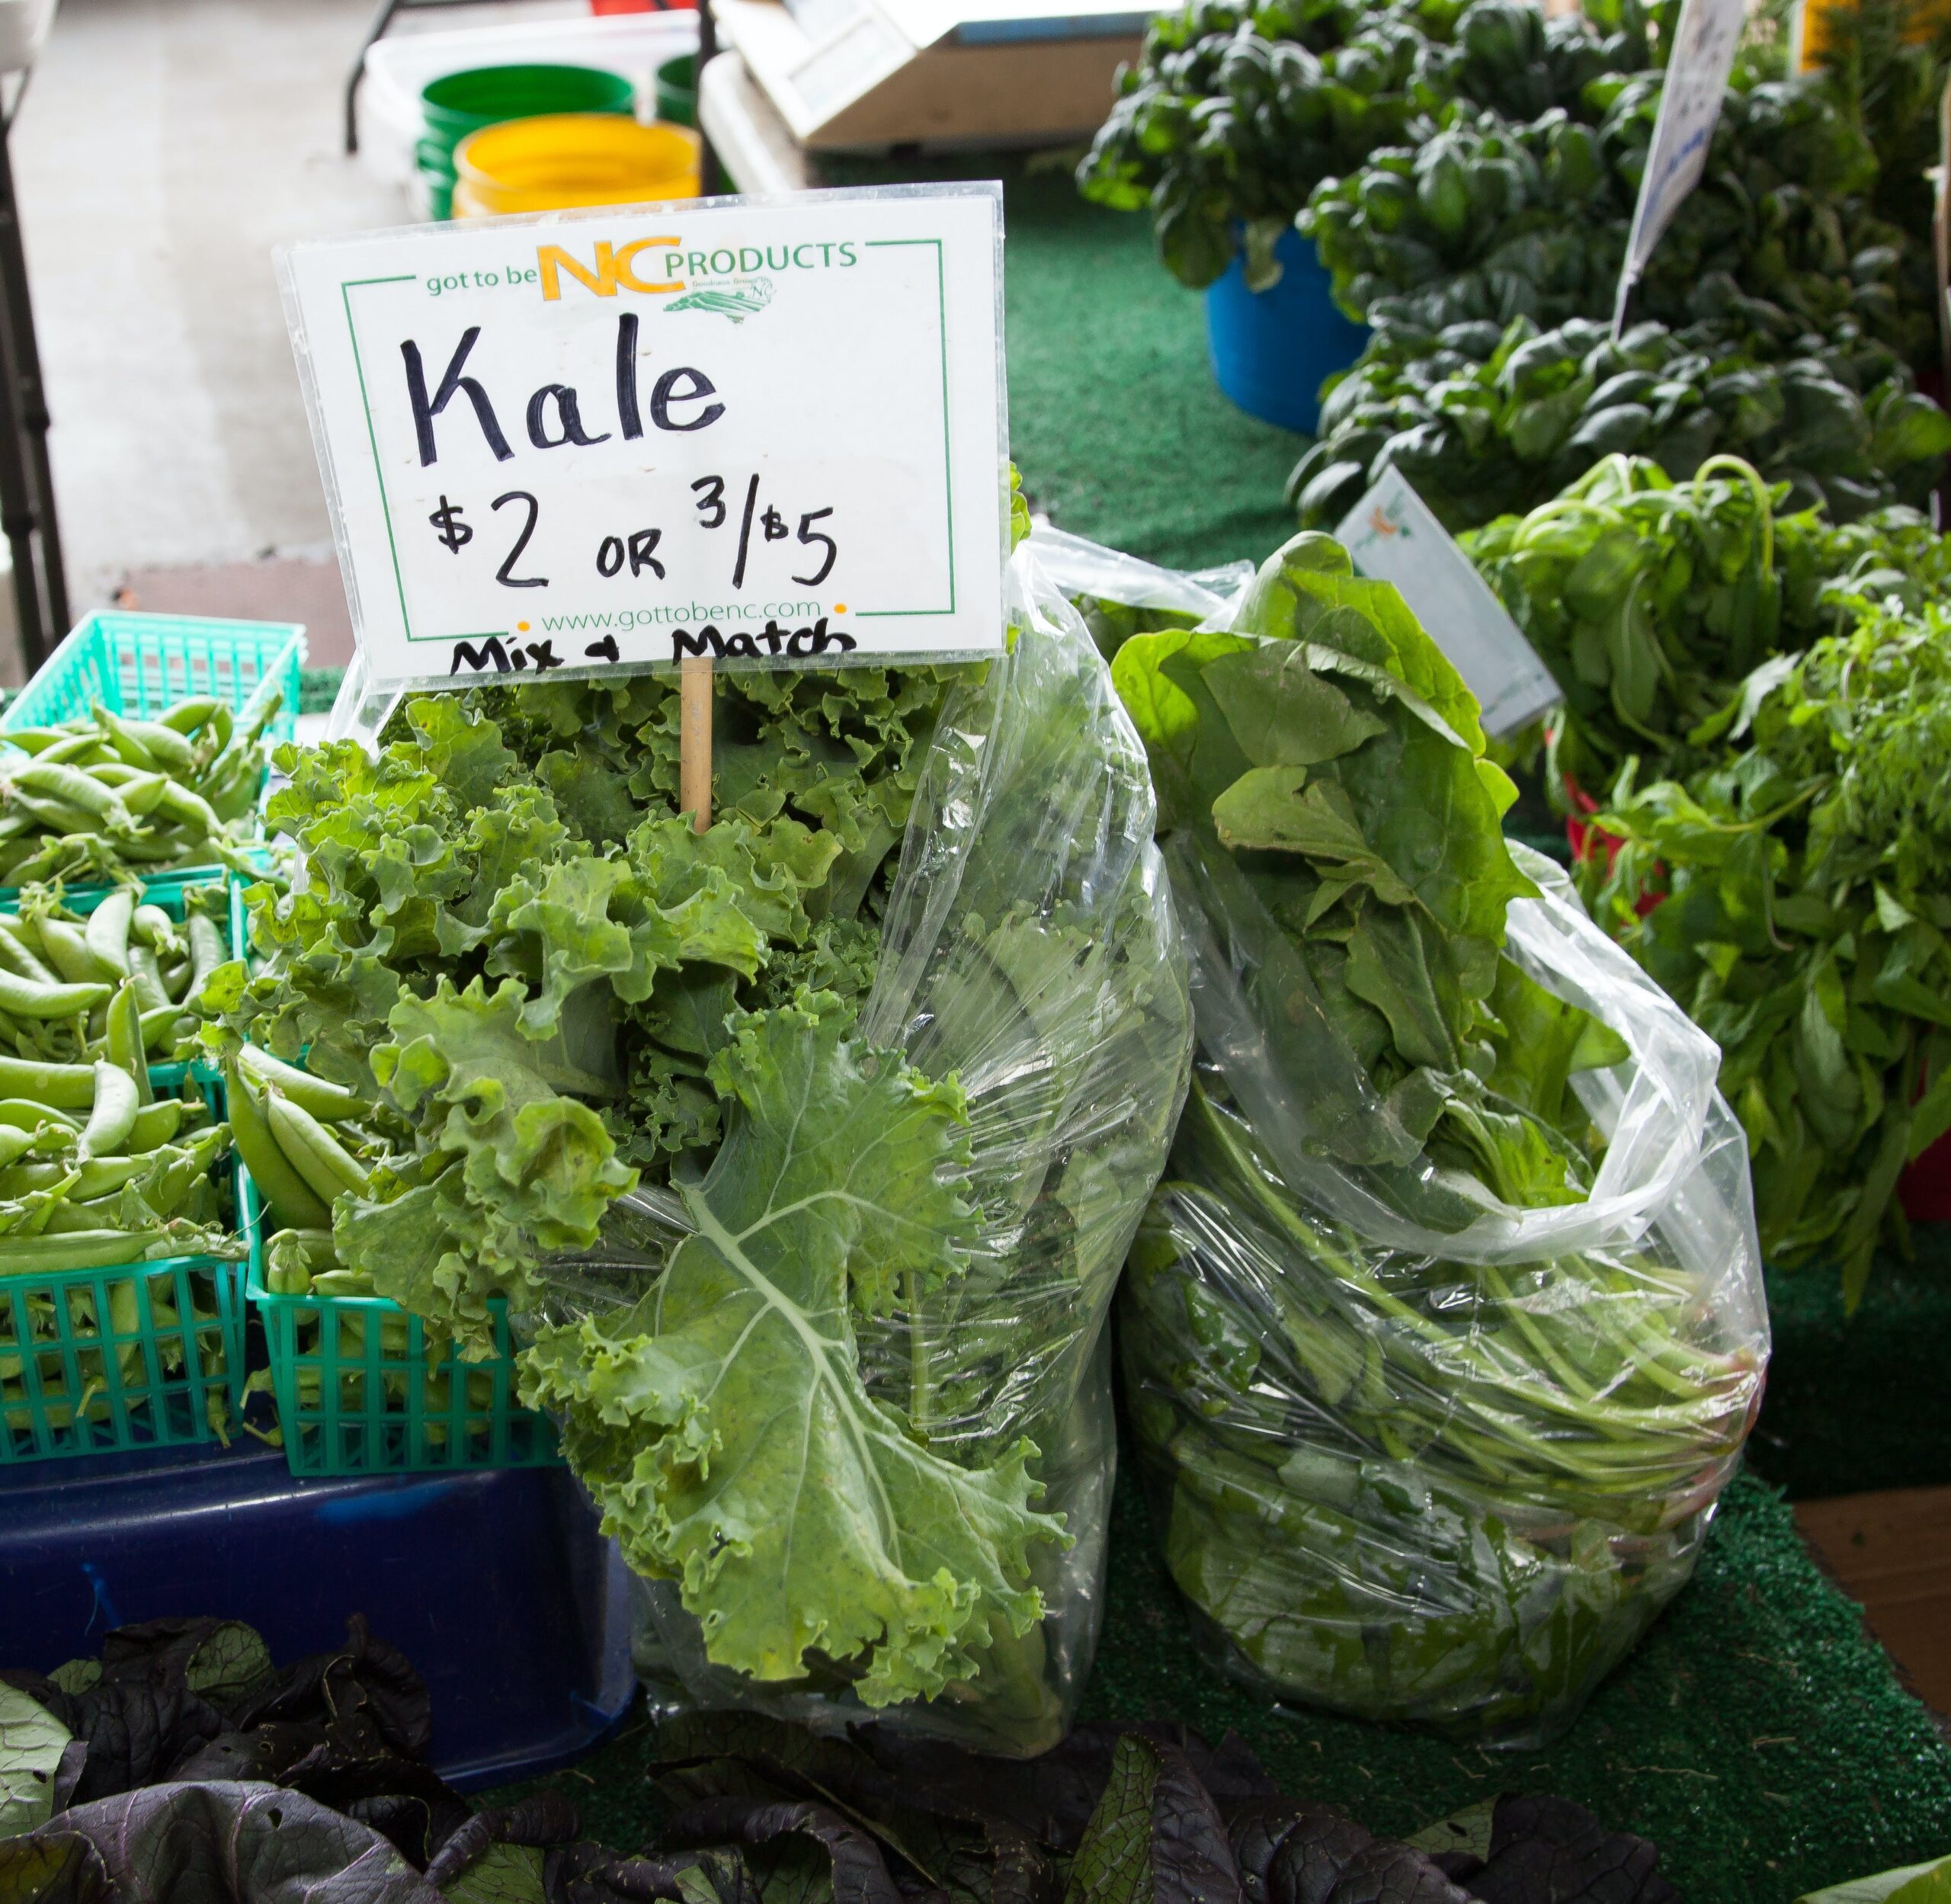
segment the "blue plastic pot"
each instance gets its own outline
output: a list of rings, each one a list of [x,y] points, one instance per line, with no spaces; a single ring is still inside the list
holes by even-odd
[[[1318,423],[1318,389],[1325,377],[1354,364],[1368,339],[1368,329],[1347,319],[1331,301],[1330,275],[1320,266],[1313,244],[1289,226],[1277,241],[1274,254],[1283,268],[1279,281],[1268,290],[1254,293],[1246,287],[1244,253],[1236,253],[1227,271],[1205,293],[1209,349],[1215,380],[1229,400],[1251,415],[1289,429],[1312,434]]]

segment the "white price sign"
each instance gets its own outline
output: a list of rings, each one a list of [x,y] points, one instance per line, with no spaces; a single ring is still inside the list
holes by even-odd
[[[1619,285],[1613,322],[1615,338],[1622,332],[1629,293],[1676,211],[1702,177],[1745,19],[1745,0],[1683,0]]]
[[[710,201],[421,228],[290,248],[280,262],[367,678],[392,683],[666,664],[692,657],[790,667],[895,656],[932,659],[995,652],[1003,645],[1001,572],[1008,532],[1000,307],[1001,191],[992,184]]]
[[[1400,473],[1390,467],[1334,530],[1361,574],[1393,585],[1479,702],[1483,727],[1494,737],[1514,732],[1564,698],[1552,678],[1515,622],[1454,540]]]

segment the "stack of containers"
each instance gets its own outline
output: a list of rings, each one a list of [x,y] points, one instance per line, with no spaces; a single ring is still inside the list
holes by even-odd
[[[0,1268],[0,1463],[207,1443],[226,1438],[252,1391],[270,1390],[290,1472],[308,1478],[549,1465],[560,1460],[547,1418],[517,1405],[505,1316],[498,1317],[495,1358],[462,1365],[450,1344],[430,1343],[421,1321],[377,1297],[296,1287],[269,1261],[269,1245],[280,1225],[242,1157],[220,1162],[245,1260],[210,1255],[41,1269],[28,1258],[44,1246],[14,1239],[15,1269]],[[105,613],[86,619],[0,718],[0,760],[7,736],[89,716],[98,704],[119,718],[151,721],[187,696],[210,695],[231,706],[241,726],[277,697],[269,739],[293,739],[305,645],[296,627]],[[199,912],[198,967],[251,957],[245,879],[216,865],[172,869],[146,881],[139,899],[183,927]],[[44,1101],[77,1124],[88,1115],[89,1095],[78,1066],[9,1061],[0,1040],[0,1120],[11,1104],[24,1127],[32,1104]],[[250,1119],[213,1066],[174,1062],[147,1066],[151,1092],[200,1098],[213,1122]],[[66,887],[61,906],[85,921],[119,889],[103,885]],[[268,1366],[247,1383],[247,1316],[254,1310],[262,1325]],[[21,893],[0,887],[0,933],[18,935]],[[193,896],[215,883],[228,889],[217,904],[198,904]],[[33,1173],[39,1153],[25,1150],[7,1167]]]
[[[527,63],[484,67],[447,75],[428,83],[421,93],[427,132],[415,148],[416,161],[426,187],[430,216],[443,221],[452,216],[457,149],[473,134],[503,122],[543,115],[611,116],[626,124],[633,123],[634,89],[629,79],[612,72],[567,64]]]
[[[115,1249],[24,1235],[0,1245],[0,1464],[212,1441],[241,1411],[246,1347],[242,1265],[213,1255],[115,1262],[98,1260]],[[283,702],[268,732],[277,739],[293,735],[305,643],[296,627],[105,613],[86,618],[0,718],[0,764],[25,758],[5,737],[90,715],[98,704],[117,717],[149,721],[188,696],[214,696],[232,707],[242,726],[277,695]],[[8,1062],[6,1096],[24,1136],[38,1104],[77,1122],[93,1114],[98,1079],[75,1064],[32,1062],[24,1056]],[[200,1098],[216,1122],[225,1111],[214,1078],[199,1068],[168,1063],[143,1066],[157,1109],[137,1114],[157,1126],[176,1121],[161,1104],[177,1095]],[[225,867],[174,868],[146,882],[139,900],[186,926],[197,888],[235,880]],[[194,942],[200,968],[235,953],[228,927],[212,917]],[[65,910],[86,922],[120,888],[70,886],[60,895]],[[95,1159],[112,1178],[117,1156],[145,1146],[154,1132],[141,1124]],[[0,922],[18,942],[21,893],[0,890]],[[37,1152],[28,1149],[8,1166],[31,1181]]]

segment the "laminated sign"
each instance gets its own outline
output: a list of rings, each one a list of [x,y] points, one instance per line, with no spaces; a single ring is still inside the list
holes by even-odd
[[[1702,177],[1745,20],[1745,0],[1683,0],[1651,139],[1650,143],[1616,300],[1613,332],[1616,339],[1623,331],[1629,293],[1676,211]]]
[[[290,248],[279,259],[353,614],[363,691],[511,675],[636,668],[686,660],[787,666],[993,653],[1002,643],[1001,574],[1008,538],[1007,454],[1001,369],[1001,188],[988,184],[712,200],[419,228]]]

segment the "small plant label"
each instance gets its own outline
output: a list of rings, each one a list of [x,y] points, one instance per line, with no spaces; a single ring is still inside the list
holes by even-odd
[[[1363,575],[1392,584],[1479,701],[1485,732],[1498,737],[1517,731],[1563,698],[1555,683],[1523,634],[1461,548],[1399,473],[1391,467],[1345,517],[1334,533]]]
[[[1745,0],[1683,0],[1619,284],[1613,324],[1615,340],[1623,329],[1629,293],[1677,210],[1703,175],[1746,16]]]

